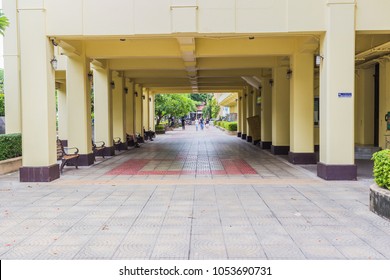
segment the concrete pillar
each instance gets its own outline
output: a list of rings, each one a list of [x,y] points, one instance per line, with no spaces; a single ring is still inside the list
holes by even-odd
[[[25,35],[20,43],[21,67],[21,96],[23,112],[22,117],[22,143],[23,155],[22,166],[20,169],[20,182],[47,182],[59,178],[59,167],[57,163],[56,148],[56,126],[55,89],[55,72],[52,67],[50,61],[53,57],[53,47],[50,41],[46,36],[46,20],[43,6],[35,9],[30,9],[21,4],[18,11],[19,17],[19,31]]]
[[[242,110],[241,106],[242,100],[242,92],[238,92],[237,95],[236,109],[237,111],[237,136],[241,138],[242,132],[242,119],[241,114]]]
[[[119,137],[121,142],[120,147],[121,150],[127,150],[126,125],[126,102],[124,90],[124,78],[122,74],[113,70],[112,77],[113,87],[112,91],[113,107],[113,138],[117,141]]]
[[[82,43],[80,41],[80,56],[75,55],[68,57],[66,74],[67,88],[68,125],[68,146],[78,148],[80,156],[78,162],[80,166],[86,166],[94,164],[94,156],[92,150],[92,137],[91,108],[90,83],[88,79],[89,67],[89,62],[85,55],[85,49]]]
[[[67,147],[68,131],[68,114],[66,88],[66,83],[57,83],[57,97],[58,119],[58,138],[62,140],[65,144]]]
[[[153,131],[155,131],[155,111],[154,94],[151,92],[150,91],[149,98],[149,128]]]
[[[247,136],[247,119],[246,121],[247,113],[247,105],[246,107],[247,101],[246,102],[247,96],[247,88],[246,86],[243,90],[242,95],[240,100],[240,104],[241,128],[241,133],[242,131],[241,138],[245,140],[246,140]]]
[[[142,104],[142,100],[143,102],[142,96],[143,90],[141,85],[137,84],[136,83],[135,90],[135,132],[141,134],[143,137],[143,133],[142,126],[143,122],[142,117],[143,119]]]
[[[327,5],[327,30],[325,34],[321,36],[321,55],[324,57],[320,67],[320,158],[320,162],[317,166],[317,173],[319,177],[329,180],[355,180],[357,176],[357,168],[354,162],[354,69],[355,63],[354,59],[355,49],[355,1],[351,0],[347,1],[333,1]]]
[[[149,104],[150,106],[149,99],[149,90],[145,88],[144,87],[142,98],[142,110],[143,114],[142,125],[142,131],[150,129],[149,128]]]
[[[253,138],[251,131],[253,129],[248,121],[248,118],[253,116],[254,115],[253,106],[253,100],[255,93],[253,88],[249,86],[248,85],[246,92],[246,114],[247,132],[247,139],[246,137],[247,142],[252,142]]]
[[[390,130],[387,129],[387,123],[385,119],[385,115],[390,111],[390,60],[383,60],[379,65],[379,146],[383,148],[390,148],[390,145],[385,142],[385,135],[390,135]],[[390,136],[387,137],[390,138]]]
[[[290,86],[290,143],[289,162],[296,164],[316,164],[317,160],[314,151],[314,61],[314,53],[296,53],[291,56],[292,74]]]
[[[125,83],[125,88],[127,89],[126,100],[126,133],[133,135],[134,133],[134,83],[129,80],[131,79],[126,78]]]
[[[18,34],[19,23],[17,9],[17,1],[13,0],[3,0],[3,11],[10,23],[8,27],[6,28],[4,36],[4,48],[3,52],[4,60],[4,81],[5,103],[5,128],[7,134],[16,133],[21,133],[22,131],[21,101],[20,66],[20,54]]]
[[[289,151],[290,139],[290,94],[290,81],[287,79],[286,74],[289,67],[280,67],[282,66],[273,68],[274,83],[272,89],[272,139],[271,152],[274,154],[279,155],[283,154],[287,155]]]
[[[356,87],[355,92],[356,96],[355,101],[355,142],[359,145],[374,145],[374,82],[375,69],[376,68],[372,67],[367,69],[358,69],[355,77],[356,81]]]
[[[110,84],[111,80],[111,76],[108,67],[103,68],[97,68],[93,69],[94,89],[94,133],[95,133],[94,137],[95,141],[104,141],[106,148],[104,151],[104,156],[111,156],[115,155],[115,149],[113,145],[113,137],[112,96],[111,88]]]
[[[260,115],[261,117],[261,136],[260,147],[263,149],[270,149],[272,142],[272,89],[274,83],[273,79],[266,79],[262,79],[265,81],[262,86],[261,103]]]

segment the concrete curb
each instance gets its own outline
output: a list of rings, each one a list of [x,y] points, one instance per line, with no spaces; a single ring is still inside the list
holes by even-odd
[[[377,184],[374,184],[370,186],[370,211],[371,211],[384,218],[388,220],[390,220],[390,190],[379,187]]]
[[[1,175],[17,171],[22,165],[22,157],[18,157],[16,158],[9,159],[1,161],[0,162],[0,175]]]

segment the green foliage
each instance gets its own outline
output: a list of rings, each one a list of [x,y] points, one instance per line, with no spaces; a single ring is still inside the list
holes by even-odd
[[[164,116],[172,116],[178,118],[188,115],[189,112],[196,110],[195,103],[187,94],[157,94],[155,97],[155,114],[158,118],[157,119],[157,123],[158,125]]]
[[[7,134],[3,135],[0,135],[0,160],[4,160],[20,156],[22,155],[22,141],[21,134]]]
[[[220,110],[220,106],[219,106],[217,101],[214,97],[213,95],[210,95],[207,100],[207,102],[205,106],[202,111],[204,117],[205,116],[207,118],[215,118],[217,117]]]
[[[206,103],[209,98],[210,95],[212,95],[208,93],[204,93],[196,94],[192,93],[191,95],[190,93],[190,98],[195,101],[196,101],[197,105],[204,103]]]
[[[373,171],[374,179],[377,185],[381,187],[390,189],[390,150],[388,149],[384,149],[386,150],[379,151],[373,154],[372,160],[374,160],[374,166]]]
[[[4,93],[4,69],[0,69],[0,94]]]
[[[219,126],[229,131],[237,131],[237,122],[218,121],[213,123],[215,124],[213,125]]]
[[[5,116],[5,107],[4,98],[4,94],[0,93],[0,116]]]
[[[0,33],[3,37],[4,36],[4,32],[7,26],[8,27],[9,25],[9,21],[7,17],[0,11]]]
[[[161,131],[165,130],[165,128],[163,124],[157,124],[159,125],[155,125],[155,131]]]

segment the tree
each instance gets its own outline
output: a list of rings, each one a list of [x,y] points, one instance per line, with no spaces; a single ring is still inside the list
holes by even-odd
[[[0,11],[0,33],[3,37],[4,36],[4,32],[6,28],[7,27],[9,26],[9,22],[7,17]]]
[[[217,118],[218,114],[220,110],[220,106],[219,106],[217,101],[213,95],[211,95],[208,99],[206,105],[203,109],[202,112],[203,112],[203,116],[207,118]]]
[[[190,93],[190,98],[195,101],[196,101],[197,104],[195,105],[198,105],[206,103],[208,98],[209,98],[211,94],[207,93],[192,93],[191,95]]]
[[[166,116],[182,117],[186,115],[192,111],[196,110],[195,102],[186,94],[157,94],[155,98],[155,114],[157,117],[157,126],[165,115]]]

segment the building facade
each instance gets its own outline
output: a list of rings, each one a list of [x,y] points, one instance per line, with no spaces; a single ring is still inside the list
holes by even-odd
[[[385,136],[389,128],[385,116],[390,109],[390,1],[383,0],[163,0],[3,0],[3,9],[10,22],[4,40],[6,110],[6,133],[21,132],[23,136],[23,166],[20,171],[20,181],[52,181],[60,176],[56,159],[56,110],[55,89],[58,95],[58,137],[79,148],[82,166],[93,164],[90,94],[92,76],[95,99],[94,138],[111,144],[114,137],[126,138],[126,133],[132,134],[154,125],[153,95],[157,93],[210,92],[235,92],[237,107],[239,136],[247,138],[250,130],[246,118],[257,115],[261,117],[261,148],[270,148],[274,154],[289,154],[289,160],[295,164],[316,163],[314,148],[319,146],[318,176],[325,179],[355,180],[357,172],[354,150],[356,144],[386,147]],[[319,122],[314,123],[314,100],[319,100]],[[261,105],[256,101],[261,97]]]

